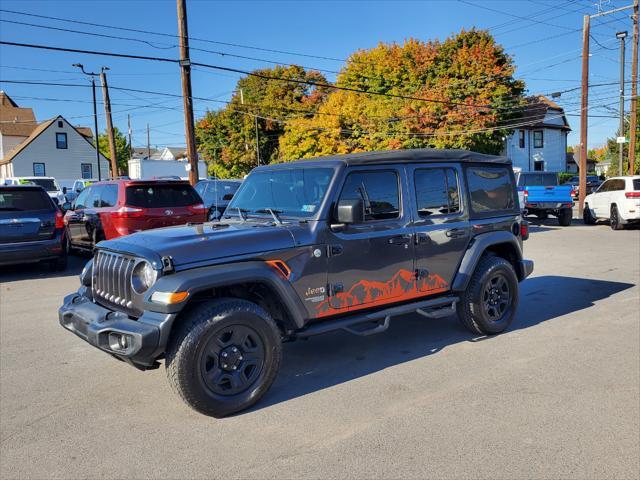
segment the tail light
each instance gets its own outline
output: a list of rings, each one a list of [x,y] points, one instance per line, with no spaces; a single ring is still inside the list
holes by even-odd
[[[633,191],[629,192],[625,192],[625,197],[628,198],[640,198],[640,191]]]
[[[578,191],[574,188],[573,187],[570,193],[570,194],[572,197],[576,197],[578,193]]]
[[[64,223],[64,217],[63,213],[59,210],[56,210],[55,215],[55,227],[56,229],[60,229],[64,228],[65,224]]]
[[[121,206],[118,210],[111,212],[111,216],[115,218],[131,218],[144,216],[145,210],[141,208],[125,206]]]
[[[527,240],[529,236],[529,223],[526,221],[522,221],[520,225],[520,234],[523,240]]]
[[[197,204],[189,206],[187,208],[191,213],[196,214],[202,215],[206,214],[208,209],[206,208],[204,204],[200,203],[201,204]]]

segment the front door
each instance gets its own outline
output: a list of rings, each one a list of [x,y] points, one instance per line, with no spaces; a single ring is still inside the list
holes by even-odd
[[[470,227],[467,214],[462,206],[460,192],[461,172],[453,166],[408,166],[408,175],[410,183],[410,199],[415,210],[414,217],[416,272],[418,289],[426,294],[436,294],[449,290],[470,238]]]
[[[408,194],[402,167],[385,167],[352,168],[348,171],[338,200],[362,199],[365,205],[365,220],[362,224],[350,225],[340,231],[330,231],[327,241],[329,253],[328,266],[328,299],[318,305],[318,317],[349,312],[406,300],[418,296],[414,272],[414,247],[412,231],[409,227],[410,214],[403,206],[402,200]]]
[[[86,212],[92,208],[97,187],[95,187],[89,187],[83,190],[74,201],[73,210],[67,212],[65,216],[69,238],[72,244],[79,246],[86,246],[88,239],[86,228]]]

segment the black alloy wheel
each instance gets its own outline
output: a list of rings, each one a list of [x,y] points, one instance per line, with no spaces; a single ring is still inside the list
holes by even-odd
[[[484,285],[482,302],[484,311],[488,318],[494,322],[498,322],[503,318],[511,304],[511,295],[508,281],[501,272],[496,272]]]
[[[263,368],[265,360],[265,348],[262,340],[255,330],[245,325],[230,325],[213,332],[203,349],[200,356],[200,369],[201,379],[205,386],[214,393],[220,395],[235,395],[248,389],[259,376]]]

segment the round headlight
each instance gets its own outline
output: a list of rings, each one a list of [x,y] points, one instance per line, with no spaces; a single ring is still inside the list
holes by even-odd
[[[131,279],[132,287],[137,294],[141,294],[148,290],[155,282],[157,278],[157,273],[155,269],[153,269],[152,265],[146,261],[140,261],[134,268]]]

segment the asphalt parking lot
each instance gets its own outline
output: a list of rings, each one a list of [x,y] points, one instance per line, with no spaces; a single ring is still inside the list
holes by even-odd
[[[476,339],[459,325],[456,317],[432,321],[414,315],[394,320],[386,334],[363,338],[337,333],[284,345],[284,366],[268,395],[254,409],[220,421],[192,412],[169,389],[163,368],[141,373],[82,342],[59,326],[56,312],[63,296],[76,288],[83,259],[74,258],[67,273],[51,274],[43,267],[19,267],[0,273],[0,478],[12,478],[462,478],[640,478],[640,230],[613,232],[607,225],[558,227],[555,218],[534,225],[524,253],[535,262],[535,273],[521,285],[521,302],[514,325],[504,335]]]

